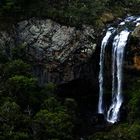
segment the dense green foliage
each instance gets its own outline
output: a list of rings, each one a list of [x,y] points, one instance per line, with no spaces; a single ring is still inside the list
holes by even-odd
[[[77,26],[83,23],[91,24],[95,24],[96,25],[101,24],[102,26],[101,20],[99,23],[100,18],[104,12],[111,12],[116,17],[121,16],[126,14],[136,12],[134,13],[139,13],[140,4],[139,0],[88,0],[40,0],[2,0],[0,8],[1,14],[1,15],[10,17],[8,16],[17,17],[18,16],[23,18],[23,17],[27,18],[28,17],[45,17],[53,19],[66,24],[73,25]]]
[[[21,59],[21,56],[23,52],[19,55],[18,51],[23,49],[22,45],[16,48],[13,48],[12,53],[12,57],[8,59],[8,57],[1,51],[3,61],[0,61],[0,107],[0,139],[3,140],[43,140],[49,139],[52,140],[73,140],[74,119],[73,110],[70,109],[67,103],[69,103],[58,99],[54,94],[57,86],[52,83],[48,83],[48,84],[40,87],[38,84],[37,78],[32,75],[34,75],[32,71],[33,65],[28,61],[27,63],[27,58]]]
[[[140,129],[140,123],[135,123],[130,125],[128,124],[121,124],[117,126],[111,127],[111,130],[109,131],[99,132],[97,133],[93,136],[89,137],[89,140],[139,140],[140,138],[140,133],[139,135]]]

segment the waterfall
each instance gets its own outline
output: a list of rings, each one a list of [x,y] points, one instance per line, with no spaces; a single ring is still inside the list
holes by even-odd
[[[123,102],[122,86],[123,68],[123,63],[124,53],[125,47],[128,41],[128,38],[134,27],[140,25],[140,17],[131,16],[126,18],[119,24],[118,23],[118,27],[109,27],[103,39],[101,45],[100,58],[99,67],[100,65],[99,76],[99,94],[98,109],[98,113],[106,115],[105,117],[108,122],[113,123],[117,122],[119,119],[119,114],[121,106]],[[109,42],[111,37],[113,38],[112,47],[112,68],[110,68],[112,71],[112,97],[111,104],[108,108],[108,110],[106,113],[104,109],[106,107],[103,102],[104,102],[103,98],[104,94],[104,82],[106,82],[104,78],[105,52],[106,54],[105,50],[108,45]],[[114,35],[115,33],[115,37]]]
[[[98,113],[103,114],[104,113],[103,98],[103,77],[104,73],[103,75],[104,71],[104,61],[105,49],[109,39],[115,30],[114,31],[114,27],[113,29],[112,27],[108,29],[105,36],[102,41],[101,47],[100,60],[100,64],[99,62],[100,67],[99,76],[99,94],[98,109]]]

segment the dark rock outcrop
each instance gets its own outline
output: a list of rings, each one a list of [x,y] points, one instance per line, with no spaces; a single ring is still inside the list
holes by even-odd
[[[130,39],[128,46],[126,50],[126,54],[125,63],[124,67],[128,70],[132,72],[135,71],[135,72],[140,70],[140,25],[138,25],[131,34]]]
[[[11,48],[16,47],[20,44],[29,47],[27,52],[30,57],[35,64],[34,71],[35,75],[39,77],[39,80],[41,84],[45,82],[63,83],[77,79],[84,75],[83,73],[88,73],[88,65],[87,66],[88,61],[92,56],[94,52],[96,47],[93,27],[89,26],[83,25],[82,29],[76,29],[75,27],[71,27],[63,26],[49,19],[45,20],[30,19],[30,20],[21,21],[12,27],[11,31],[6,31],[0,32],[0,47],[10,56],[12,56],[11,52]],[[86,70],[87,68],[87,71],[83,71]]]

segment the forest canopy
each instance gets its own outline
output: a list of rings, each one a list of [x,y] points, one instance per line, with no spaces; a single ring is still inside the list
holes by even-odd
[[[116,16],[121,16],[126,14],[127,13],[132,12],[139,13],[140,4],[140,0],[89,0],[40,0],[1,0],[0,5],[0,12],[1,16],[7,16],[16,17],[17,19],[18,16],[23,18],[32,17],[40,17],[38,18],[45,17],[50,18],[59,21],[60,23],[64,23],[68,24],[73,25],[84,23],[92,24],[95,23],[95,20],[98,20],[99,16],[101,16],[103,12],[107,11],[112,13]]]

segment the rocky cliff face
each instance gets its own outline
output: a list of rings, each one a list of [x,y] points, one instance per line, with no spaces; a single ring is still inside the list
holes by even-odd
[[[82,29],[76,29],[75,27],[71,27],[63,26],[49,19],[45,20],[30,19],[20,22],[13,26],[13,30],[12,28],[11,31],[0,31],[0,46],[9,57],[12,56],[11,52],[11,48],[16,47],[20,44],[28,47],[27,52],[33,62],[35,62],[34,72],[39,78],[41,84],[45,82],[63,83],[77,79],[89,72],[88,62],[94,52],[96,47],[94,35],[94,31],[93,27],[83,25]]]
[[[125,66],[128,70],[132,71],[131,70],[135,71],[139,71],[140,69],[140,25],[138,25],[134,30],[131,35],[131,36],[126,52],[126,57]]]

